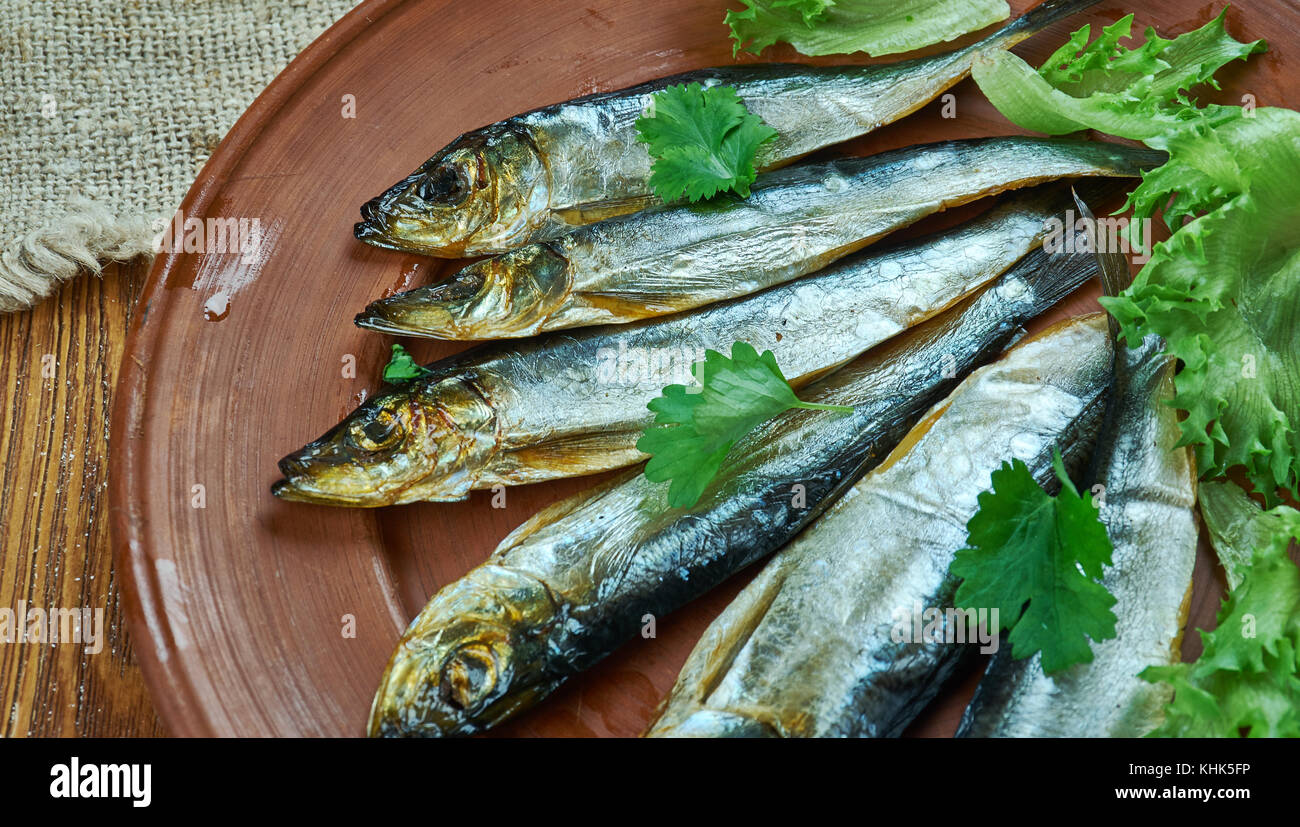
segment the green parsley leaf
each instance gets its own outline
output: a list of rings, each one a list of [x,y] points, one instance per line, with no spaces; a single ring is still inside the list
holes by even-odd
[[[1153,683],[1168,682],[1174,689],[1174,698],[1165,710],[1165,720],[1151,735],[1157,737],[1300,737],[1300,570],[1287,555],[1288,544],[1300,539],[1300,523],[1291,515],[1271,515],[1257,509],[1256,518],[1277,529],[1268,535],[1253,531],[1247,533],[1260,538],[1250,565],[1243,569],[1239,585],[1231,590],[1220,612],[1214,632],[1201,631],[1204,649],[1196,663],[1145,668],[1140,677]]]
[[[757,54],[777,42],[788,42],[804,55],[848,54],[861,51],[873,55],[894,54],[953,39],[1009,17],[1011,9],[1005,0],[741,0],[744,9],[728,11],[724,20],[730,28],[734,54],[744,50]]]
[[[685,196],[692,202],[711,198],[720,192],[731,191],[746,198],[756,175],[754,159],[760,146],[776,137],[777,133],[748,111],[733,86],[715,86],[705,89],[698,81],[687,85],[670,86],[653,95],[648,112],[636,121],[639,139],[647,145],[654,162],[649,183],[657,196],[667,203]]]
[[[1025,463],[1016,459],[992,473],[992,489],[979,495],[979,509],[968,523],[968,547],[958,552],[951,565],[951,573],[964,579],[956,592],[955,605],[998,608],[1001,628],[1011,629],[1012,656],[1020,660],[1041,651],[1043,669],[1049,676],[1077,663],[1091,662],[1093,656],[1088,639],[1099,641],[1115,637],[1116,618],[1111,608],[1117,601],[1100,582],[1104,565],[1110,565],[1113,547],[1089,492],[1081,496],[1067,475],[1060,454],[1054,453],[1054,469],[1063,489],[1053,498],[1038,485]]]
[[[394,343],[392,347],[392,354],[383,371],[383,378],[385,382],[396,384],[419,378],[429,373],[427,369],[419,365],[415,361],[402,345]]]
[[[798,399],[781,372],[771,351],[760,354],[748,343],[735,342],[730,358],[716,351],[706,350],[705,361],[694,364],[691,371],[700,384],[699,390],[672,384],[647,405],[657,416],[638,441],[636,449],[652,455],[643,474],[653,482],[671,481],[668,494],[669,507],[691,507],[697,502],[718,471],[735,442],[763,422],[793,408],[850,412],[853,408],[805,402]]]

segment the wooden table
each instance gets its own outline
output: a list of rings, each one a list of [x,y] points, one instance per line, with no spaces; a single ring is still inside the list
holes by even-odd
[[[0,736],[165,736],[146,689],[123,620],[121,585],[114,575],[108,532],[107,489],[108,419],[132,309],[148,270],[147,260],[107,267],[102,278],[80,277],[31,311],[0,316],[0,576],[0,607],[79,608],[104,609],[104,644],[98,654],[87,654],[82,646],[0,642]],[[53,378],[47,376],[52,356]]]

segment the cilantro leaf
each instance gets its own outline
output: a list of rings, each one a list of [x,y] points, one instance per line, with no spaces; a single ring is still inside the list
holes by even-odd
[[[1287,520],[1284,528],[1265,537],[1224,603],[1214,632],[1201,631],[1205,650],[1195,663],[1146,668],[1140,675],[1145,681],[1171,683],[1175,696],[1165,709],[1165,721],[1150,735],[1158,737],[1237,737],[1243,733],[1253,737],[1300,737],[1300,570],[1287,556],[1288,544],[1300,538],[1300,524]]]
[[[979,509],[967,524],[969,546],[956,554],[949,571],[963,580],[956,593],[956,605],[998,608],[1001,627],[1011,629],[1012,656],[1021,660],[1041,651],[1043,669],[1049,676],[1077,663],[1091,662],[1093,656],[1088,639],[1099,641],[1115,637],[1116,618],[1111,608],[1117,601],[1100,582],[1104,565],[1110,565],[1113,547],[1089,492],[1081,496],[1067,475],[1059,452],[1055,452],[1053,465],[1063,490],[1053,498],[1038,485],[1025,463],[1016,459],[992,473],[992,489],[979,495]]]
[[[736,441],[768,419],[793,408],[851,412],[853,408],[805,402],[798,399],[781,372],[771,351],[760,354],[748,343],[735,342],[730,357],[708,349],[705,361],[694,364],[691,371],[701,385],[698,390],[672,384],[647,405],[657,416],[635,445],[638,450],[652,455],[643,473],[651,482],[671,481],[667,498],[671,507],[691,507],[698,501]]]
[[[429,373],[427,369],[419,365],[405,349],[402,345],[394,343],[392,347],[392,351],[390,359],[383,369],[383,378],[385,382],[396,384],[419,378]]]
[[[636,121],[639,140],[647,144],[654,162],[649,183],[656,195],[667,203],[685,196],[692,202],[711,198],[720,192],[732,191],[745,198],[756,176],[754,159],[760,146],[776,137],[777,133],[748,111],[733,86],[715,86],[705,89],[698,81],[687,85],[670,86],[652,96],[648,112]]]
[[[807,55],[845,54],[861,51],[873,55],[894,54],[953,39],[1009,17],[1011,9],[1005,0],[740,0],[745,8],[727,11],[724,21],[730,28],[734,54],[743,50],[758,54],[778,41],[791,43],[798,52]]]

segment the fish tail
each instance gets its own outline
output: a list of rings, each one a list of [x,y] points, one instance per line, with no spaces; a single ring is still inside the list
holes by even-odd
[[[780,737],[781,733],[773,726],[743,714],[721,710],[701,709],[691,713],[678,724],[666,726],[654,726],[646,733],[646,737],[663,738],[765,738]]]
[[[1086,200],[1075,191],[1074,196],[1075,205],[1086,224],[1091,246],[1099,262],[1104,296],[1116,296],[1126,288],[1131,280],[1127,260],[1119,250],[1112,249],[1107,239],[1099,233],[1095,217]],[[1110,316],[1112,333],[1118,335],[1118,330],[1113,316]]]
[[[1009,48],[1046,28],[1057,21],[1062,20],[1096,4],[1100,0],[1046,0],[977,44],[975,48],[982,50],[990,46],[1000,49]]]
[[[1023,299],[1030,304],[1029,312],[1026,317],[1030,318],[1049,309],[1087,282],[1097,276],[1099,267],[1094,256],[1085,253],[1049,252],[1041,246],[1028,254],[1017,269],[1024,274],[1024,280],[1033,294]]]

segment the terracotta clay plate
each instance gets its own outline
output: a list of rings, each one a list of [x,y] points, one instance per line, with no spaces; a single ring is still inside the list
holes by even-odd
[[[462,132],[533,107],[687,70],[733,62],[720,0],[592,0],[580,4],[535,0],[374,0],[362,4],[317,40],[267,88],[221,144],[180,207],[185,219],[241,218],[259,240],[252,254],[174,251],[158,257],[134,321],[113,418],[112,517],[118,572],[128,584],[130,622],[142,666],[163,720],[175,735],[363,735],[373,691],[400,632],[432,593],[482,560],[507,532],[542,506],[594,483],[591,478],[512,489],[502,509],[481,493],[461,502],[354,511],[281,502],[268,493],[279,457],[325,431],[375,389],[393,339],[354,328],[352,316],[378,295],[427,283],[456,265],[367,247],[351,236],[359,206]],[[500,730],[509,735],[636,735],[642,730],[702,630],[751,575],[752,570],[658,623],[655,639],[635,639],[540,707]],[[1300,7],[1290,0],[1253,0],[1230,11],[1228,28],[1238,39],[1269,38],[1272,52],[1224,70],[1221,102],[1238,103],[1245,92],[1262,105],[1300,107]],[[968,81],[955,88],[957,118],[943,119],[936,101],[908,119],[834,152],[865,154],[938,139],[1015,133]],[[1168,36],[1202,25],[1222,6],[1194,0],[1111,1],[1053,28],[1016,49],[1037,64],[1075,27],[1112,21],[1130,10]],[[978,663],[911,729],[922,735],[950,734],[978,675]],[[1211,624],[1222,582],[1203,548],[1193,608],[1193,625]],[[407,341],[421,361],[448,355],[463,345]],[[1096,309],[1089,289],[1056,313]],[[765,59],[802,60],[783,47]],[[1196,635],[1188,636],[1187,655],[1200,651]],[[949,214],[912,232],[963,217]],[[1031,2],[1012,0],[1017,15]]]

